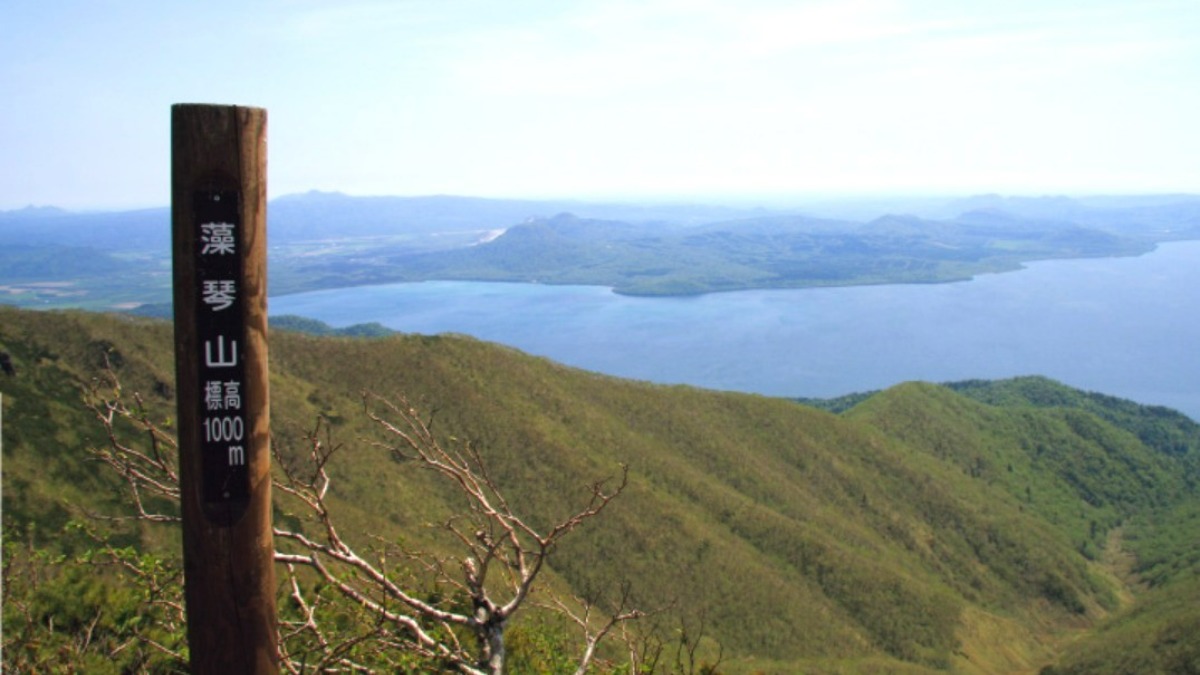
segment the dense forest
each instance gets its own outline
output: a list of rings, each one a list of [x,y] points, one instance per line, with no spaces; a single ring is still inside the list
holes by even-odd
[[[447,443],[470,442],[516,509],[541,526],[576,507],[592,483],[629,466],[629,485],[618,500],[553,551],[547,588],[611,603],[621,594],[654,614],[632,625],[646,643],[666,645],[661,672],[804,673],[1200,673],[1200,425],[1173,411],[1076,390],[1042,378],[946,384],[911,383],[837,402],[808,402],[636,383],[572,369],[503,347],[459,336],[318,336],[275,328],[271,335],[272,440],[284,458],[297,456],[318,419],[342,448],[329,463],[331,509],[358,545],[400,540],[434,550],[447,545],[432,526],[462,507],[457,493],[372,445],[380,433],[363,414],[362,391],[406,399],[436,418],[435,433]],[[82,402],[82,392],[111,366],[126,393],[139,392],[146,415],[168,429],[174,413],[171,325],[157,320],[81,312],[34,312],[0,307],[0,348],[9,366],[0,376],[3,413],[4,670],[115,672],[179,667],[135,636],[178,645],[179,626],[144,626],[146,594],[178,568],[177,530],[101,518],[128,514],[129,503],[116,480],[86,450],[106,443],[103,429]],[[531,609],[509,629],[511,672],[567,672],[579,636],[553,613]],[[159,575],[138,580],[98,563],[98,540]],[[600,667],[620,672],[626,652],[610,642]]]

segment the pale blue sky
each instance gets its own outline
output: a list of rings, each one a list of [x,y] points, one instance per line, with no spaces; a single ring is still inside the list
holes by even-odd
[[[0,0],[0,210],[47,203],[75,209],[166,205],[169,200],[169,108],[176,101],[257,105],[269,110],[269,189],[272,196],[317,188],[359,194],[462,194],[509,197],[664,198],[718,201],[731,197],[823,196],[868,193],[1094,193],[1200,192],[1200,3],[1195,0],[1060,1],[870,0],[568,0],[225,1]]]

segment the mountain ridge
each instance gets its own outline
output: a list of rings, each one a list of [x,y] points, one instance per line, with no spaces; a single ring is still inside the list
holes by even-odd
[[[777,209],[688,204],[632,204],[558,200],[517,200],[448,196],[400,197],[353,197],[337,193],[312,193],[272,199],[267,208],[273,295],[384,283],[432,280],[506,281],[602,285],[630,295],[687,295],[748,289],[958,281],[981,273],[1014,270],[1030,260],[1142,254],[1159,242],[1200,238],[1200,198],[1186,195],[1103,199],[982,197],[932,206],[922,202],[880,204],[891,208],[856,219],[839,218],[837,210],[819,207]],[[170,301],[165,275],[170,265],[170,210],[158,208],[121,212],[47,213],[25,210],[0,212],[0,233],[49,257],[48,247],[74,247],[62,254],[64,262],[35,279],[17,278],[0,260],[0,281],[10,302],[27,306],[109,309]],[[118,260],[119,274],[89,273],[87,248]],[[70,294],[46,285],[69,284]],[[562,221],[562,214],[575,214],[573,224]]]
[[[294,447],[317,415],[358,448],[334,465],[336,506],[350,530],[429,537],[421,525],[452,509],[451,495],[365,449],[372,433],[355,412],[360,390],[405,394],[419,408],[437,411],[439,433],[476,443],[517,507],[539,522],[568,507],[581,486],[628,462],[635,482],[612,510],[555,553],[551,583],[566,589],[612,588],[622,579],[641,580],[634,592],[647,607],[680,600],[682,612],[706,619],[706,650],[722,645],[727,672],[1008,672],[1050,664],[1073,632],[1117,615],[1133,628],[1113,623],[1105,637],[1139,635],[1139,657],[1158,644],[1146,636],[1147,620],[1121,611],[1117,583],[1102,570],[1101,553],[1115,527],[1126,527],[1142,559],[1166,570],[1155,588],[1169,589],[1195,575],[1195,542],[1186,539],[1187,515],[1195,505],[1195,430],[1171,416],[1157,421],[1188,441],[1178,453],[1143,445],[1136,427],[1115,425],[1065,399],[1046,409],[1014,400],[1002,405],[981,402],[942,386],[916,383],[886,390],[837,415],[782,399],[631,382],[572,369],[507,348],[456,336],[318,337],[273,330],[271,337],[273,436],[281,448]],[[9,354],[17,375],[0,377],[5,407],[5,532],[48,543],[71,512],[60,499],[111,509],[103,479],[78,464],[79,445],[100,441],[83,413],[71,405],[72,383],[93,377],[106,358],[117,367],[126,390],[144,392],[149,408],[172,416],[170,328],[165,322],[74,312],[36,313],[0,307],[0,350]],[[1195,613],[1176,608],[1163,636],[1195,619]],[[1054,667],[1073,673],[1069,654]]]

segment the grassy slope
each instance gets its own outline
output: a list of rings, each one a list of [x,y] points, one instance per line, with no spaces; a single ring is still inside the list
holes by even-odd
[[[942,394],[943,402],[957,407],[934,415],[936,432],[917,434],[936,448],[954,448],[953,454],[966,471],[981,471],[1031,508],[1069,533],[1087,557],[1096,559],[1102,548],[1101,537],[1121,541],[1135,560],[1127,572],[1139,587],[1148,588],[1133,607],[1114,616],[1096,631],[1078,638],[1047,673],[1095,674],[1110,673],[1200,673],[1200,543],[1200,499],[1196,496],[1199,426],[1184,415],[1156,406],[1146,406],[1100,394],[1075,390],[1038,376],[995,382],[963,382],[949,387],[989,406],[966,412],[973,406]],[[978,415],[1002,413],[1043,419],[1034,435],[1026,435],[1034,426],[1013,427],[981,444],[965,427],[998,430],[998,425],[981,421]],[[929,421],[930,406],[921,404],[920,410],[898,411],[881,416],[890,432],[902,435]],[[880,401],[870,401],[849,414],[871,416]],[[1095,442],[1080,445],[1061,433],[1064,429]],[[1102,431],[1110,422],[1121,427],[1115,435]],[[988,470],[1001,465],[1005,471]]]
[[[346,449],[334,465],[340,519],[353,531],[426,540],[431,522],[453,509],[453,494],[369,448],[363,440],[377,436],[358,413],[358,392],[403,393],[424,410],[437,410],[437,430],[476,443],[519,508],[544,524],[580,502],[587,483],[629,462],[634,482],[628,494],[556,553],[553,582],[578,590],[613,587],[628,578],[644,607],[675,601],[692,617],[705,616],[710,637],[723,644],[729,671],[910,672],[952,668],[967,672],[1009,672],[1048,663],[1058,638],[1115,610],[1118,589],[1094,559],[1110,527],[1127,520],[1144,549],[1177,561],[1188,554],[1187,542],[1155,543],[1154,515],[1195,502],[1183,478],[1188,457],[1150,450],[1133,434],[1080,409],[987,405],[935,386],[909,384],[874,396],[841,417],[777,399],[633,383],[570,369],[468,338],[400,336],[375,340],[325,339],[276,331],[271,343],[273,437],[277,445],[294,447],[319,414],[329,419]],[[106,351],[118,363],[127,390],[143,391],[164,417],[171,415],[171,328],[165,323],[78,313],[30,313],[0,308],[0,350],[11,353],[19,374],[0,378],[5,404],[4,508],[6,534],[53,530],[74,503],[103,508],[109,484],[79,461],[78,444],[96,441],[92,423],[74,406],[73,379],[90,377]],[[1138,635],[1114,622],[1116,635]]]

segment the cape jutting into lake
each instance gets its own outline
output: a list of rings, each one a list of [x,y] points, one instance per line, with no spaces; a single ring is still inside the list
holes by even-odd
[[[826,397],[886,387],[907,380],[943,381],[1039,374],[1073,386],[1177,409],[1200,421],[1200,242],[1177,242],[1138,257],[1040,261],[1015,272],[979,276],[971,281],[928,285],[890,285],[790,290],[753,290],[688,297],[627,297],[601,287],[475,282],[431,282],[336,289],[270,298],[270,312],[315,318],[338,327],[374,321],[403,332],[468,334],[586,369],[629,378],[790,397]]]

